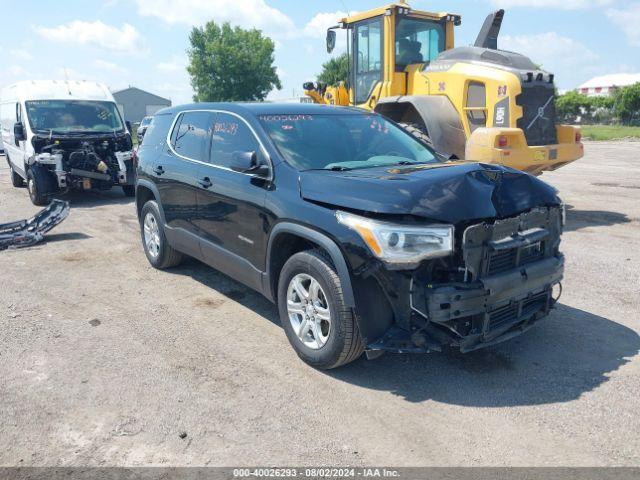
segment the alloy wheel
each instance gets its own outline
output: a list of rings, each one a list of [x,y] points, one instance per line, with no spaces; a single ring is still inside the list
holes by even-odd
[[[322,348],[328,340],[331,330],[331,313],[327,298],[319,282],[309,274],[301,273],[292,277],[287,290],[287,308],[289,319],[295,333],[303,344],[309,348],[316,350]]]
[[[159,228],[158,224],[154,215],[148,212],[145,217],[143,226],[145,243],[148,253],[154,258],[159,256],[161,244]]]

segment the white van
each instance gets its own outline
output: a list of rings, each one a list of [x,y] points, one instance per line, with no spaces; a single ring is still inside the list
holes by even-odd
[[[109,189],[115,185],[120,185],[127,196],[135,196],[135,175],[132,154],[132,139],[112,95],[106,86],[100,83],[84,81],[38,81],[18,82],[3,89],[0,95],[0,122],[2,139],[11,171],[13,185],[20,188],[26,182],[31,200],[36,205],[45,205],[52,195],[74,189]]]

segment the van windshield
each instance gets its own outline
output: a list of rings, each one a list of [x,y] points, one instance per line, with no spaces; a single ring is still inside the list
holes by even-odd
[[[378,115],[355,114],[351,115],[311,114],[276,114],[259,116],[260,121],[282,155],[287,162],[299,170],[321,169],[336,170],[347,170],[380,166],[425,163],[436,163],[441,161],[433,151],[400,128]]]
[[[26,101],[27,116],[31,127],[34,132],[73,133],[104,133],[123,130],[123,124],[115,103],[106,101],[49,100],[39,100],[35,101]]]

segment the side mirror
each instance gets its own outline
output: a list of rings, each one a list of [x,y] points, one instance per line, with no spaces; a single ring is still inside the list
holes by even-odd
[[[240,151],[238,152],[233,152],[229,166],[232,170],[243,173],[250,173],[259,176],[267,176],[269,173],[269,166],[258,161],[258,154],[254,151]]]
[[[132,131],[132,125],[130,121],[125,121],[125,125],[129,133],[133,132]]]
[[[327,53],[332,53],[335,47],[336,43],[336,33],[334,30],[328,29],[327,32],[326,39],[326,43]]]
[[[24,126],[21,122],[18,122],[14,124],[13,133],[14,131],[14,137],[16,142],[20,141],[24,141],[26,140],[26,136]]]

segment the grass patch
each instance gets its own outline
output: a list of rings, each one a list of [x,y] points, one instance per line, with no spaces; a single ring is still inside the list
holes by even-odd
[[[631,137],[636,138],[640,138],[640,127],[630,126],[590,125],[581,126],[582,136],[597,141],[621,139]]]

